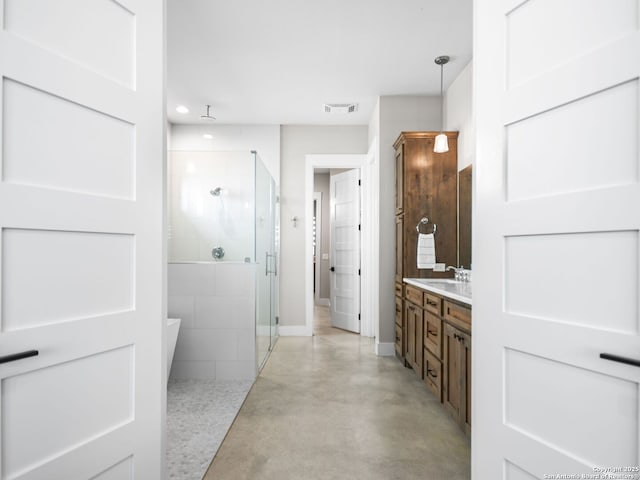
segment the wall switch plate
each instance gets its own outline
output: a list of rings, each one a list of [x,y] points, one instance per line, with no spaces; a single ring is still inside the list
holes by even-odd
[[[435,263],[434,266],[433,271],[436,272],[444,272],[445,270],[445,263]]]
[[[327,253],[323,253],[322,256],[322,260],[328,260],[329,258],[329,254]]]

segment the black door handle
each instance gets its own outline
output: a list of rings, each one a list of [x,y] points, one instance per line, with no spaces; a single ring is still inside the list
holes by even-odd
[[[335,267],[331,266],[333,267],[330,267],[330,271],[335,272]]]
[[[29,350],[23,352],[2,356],[0,356],[0,364],[14,361],[31,357],[36,356],[39,354],[38,350]]]
[[[640,360],[620,356],[612,354],[604,353],[600,353],[600,358],[613,361],[630,365],[640,367]]]

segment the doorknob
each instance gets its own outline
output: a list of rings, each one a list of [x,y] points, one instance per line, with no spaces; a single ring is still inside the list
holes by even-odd
[[[39,354],[38,350],[29,350],[27,351],[21,352],[4,356],[0,356],[0,364],[19,360],[35,356]]]
[[[333,272],[335,272],[335,267],[331,266],[333,267],[330,267],[330,271]]]

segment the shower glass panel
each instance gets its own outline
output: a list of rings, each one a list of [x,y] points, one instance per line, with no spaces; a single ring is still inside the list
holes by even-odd
[[[278,288],[279,207],[275,181],[256,152],[220,152],[170,151],[169,160],[168,191],[169,228],[168,251],[169,263],[191,264],[249,263],[255,265],[255,334],[256,372],[260,369],[274,345],[277,334]],[[224,323],[227,335],[230,327],[228,318],[223,322],[218,319],[205,319],[204,323],[216,325]],[[238,282],[233,278],[227,279],[219,278],[215,273],[216,282]],[[213,303],[227,304],[222,298]],[[248,290],[254,291],[253,285],[246,285]],[[246,347],[238,348],[238,352],[246,351]],[[207,290],[203,285],[201,290]]]
[[[257,302],[256,325],[257,362],[260,369],[273,345],[275,325],[275,319],[274,290],[276,282],[277,268],[277,261],[275,235],[276,216],[275,189],[275,183],[259,157],[256,155],[256,167],[255,184],[256,198],[255,207],[256,257],[258,262],[263,261],[264,265],[257,273]]]

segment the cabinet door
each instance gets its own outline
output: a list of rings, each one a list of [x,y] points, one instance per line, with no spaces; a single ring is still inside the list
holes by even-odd
[[[404,165],[403,154],[404,146],[405,145],[401,144],[396,151],[396,198],[395,196],[396,215],[400,215],[403,211],[404,191]]]
[[[403,231],[404,227],[404,215],[396,216],[396,261],[395,278],[396,282],[402,282],[404,274],[404,248],[403,243],[404,239],[404,235]]]
[[[403,313],[402,298],[396,295],[395,300],[396,312],[395,310],[396,335],[395,344],[396,352],[399,356],[403,356]]]
[[[444,324],[444,341],[443,364],[443,404],[456,421],[460,422],[461,394],[462,386],[460,383],[461,374],[460,353],[459,330],[448,324]]]
[[[415,311],[416,307],[409,302],[405,302],[405,309],[406,331],[406,345],[405,360],[413,367],[415,360]]]
[[[453,417],[461,426],[466,433],[470,433],[471,423],[471,337],[467,334],[449,324],[444,324],[443,383],[443,402],[446,408]]]
[[[415,312],[415,357],[413,365],[413,368],[419,378],[423,379],[423,366],[424,344],[423,335],[424,313],[422,308],[416,307]]]
[[[420,378],[422,378],[423,366],[423,309],[409,302],[405,302],[405,314],[407,325],[407,354],[405,358],[409,364]]]
[[[461,364],[464,368],[463,374],[461,379],[463,390],[461,417],[460,421],[463,428],[467,434],[470,434],[471,428],[471,337],[465,333],[461,332],[458,332],[461,338],[460,342],[462,363]]]

